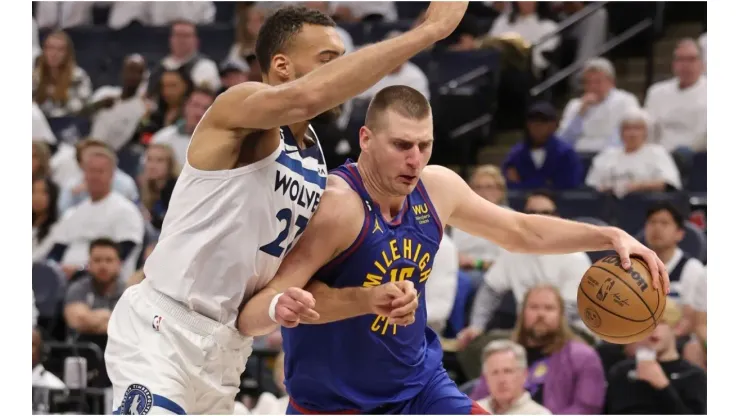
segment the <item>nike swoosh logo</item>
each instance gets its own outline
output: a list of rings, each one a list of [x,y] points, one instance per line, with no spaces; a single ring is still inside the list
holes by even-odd
[[[287,154],[290,154],[295,153],[300,151],[297,149],[294,150],[285,150],[286,155]]]

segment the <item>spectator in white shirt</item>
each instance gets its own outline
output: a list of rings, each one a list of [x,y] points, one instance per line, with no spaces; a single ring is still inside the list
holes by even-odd
[[[92,11],[95,2],[71,1],[45,1],[37,3],[36,13],[36,17],[39,27],[43,29],[64,29],[79,26],[89,25],[93,24]]]
[[[397,10],[393,1],[347,1],[342,2],[331,2],[332,15],[340,21],[375,21],[379,20],[391,22],[398,20]]]
[[[438,251],[436,255],[433,268],[426,285],[426,296],[427,322],[429,327],[439,334],[443,332],[445,328],[454,304],[457,289],[459,264],[458,266],[458,252],[451,238],[446,234],[444,234],[440,243]]]
[[[684,217],[674,205],[666,202],[660,202],[651,207],[647,212],[647,218],[645,226],[645,238],[648,247],[654,251],[664,263],[669,274],[671,282],[671,294],[683,307],[682,319],[674,330],[678,337],[689,335],[695,330],[697,312],[706,312],[706,293],[701,294],[702,285],[706,288],[706,268],[700,261],[681,250],[678,245],[685,236]]]
[[[427,76],[424,73],[420,68],[409,60],[392,71],[373,86],[356,97],[363,100],[370,100],[381,90],[387,87],[397,85],[401,85],[410,87],[420,92],[429,100],[430,94]],[[391,31],[385,38],[390,39],[401,35],[400,31]]]
[[[551,415],[550,411],[533,400],[530,394],[524,387],[528,377],[528,371],[527,352],[524,347],[510,340],[494,340],[487,344],[483,350],[481,375],[485,378],[489,392],[489,396],[478,401],[479,405],[492,414],[511,415]]]
[[[121,86],[103,86],[96,90],[91,99],[92,125],[90,136],[108,144],[116,152],[132,140],[142,118],[146,114],[147,106],[143,97],[146,71],[146,64],[141,54],[127,56],[123,63],[121,73]]]
[[[168,144],[173,150],[180,166],[185,166],[187,150],[190,138],[195,128],[207,110],[213,102],[215,97],[208,89],[195,88],[187,99],[184,109],[184,118],[172,125],[161,130],[154,135],[151,143]]]
[[[88,261],[90,241],[104,237],[117,241],[121,249],[121,258],[125,260],[123,276],[128,277],[133,273],[136,260],[141,247],[145,229],[143,217],[135,204],[112,189],[113,179],[117,159],[114,153],[105,147],[95,146],[86,149],[82,156],[82,167],[85,179],[85,185],[90,197],[64,215],[59,224],[54,243],[48,258],[61,264],[67,277],[71,277],[84,268]]]
[[[706,79],[703,74],[704,66],[700,49],[696,41],[692,39],[684,39],[675,47],[672,66],[674,78],[654,84],[648,90],[645,102],[645,108],[656,123],[655,141],[663,146],[670,152],[684,148],[695,151],[706,149],[707,120],[707,88]]]
[[[85,107],[92,92],[91,80],[85,71],[77,65],[74,48],[71,40],[65,32],[59,31],[47,36],[44,43],[42,56],[37,60],[33,73],[33,101],[37,103],[47,117],[59,117],[75,115]]]
[[[545,255],[512,253],[504,251],[488,270],[476,295],[471,314],[470,325],[458,334],[459,347],[463,348],[484,332],[489,322],[498,308],[505,293],[511,290],[518,304],[522,302],[527,291],[537,285],[546,284],[556,286],[564,298],[566,305],[566,315],[571,323],[577,324],[582,323],[577,312],[576,297],[581,278],[591,265],[591,261],[586,253],[580,252],[557,255]],[[534,192],[527,199],[524,210],[527,214],[542,215],[558,215],[557,208],[552,196],[546,192]]]
[[[187,21],[177,21],[172,23],[169,41],[170,52],[152,72],[148,89],[149,96],[154,97],[158,94],[161,74],[165,71],[181,69],[190,76],[195,86],[209,89],[215,92],[221,88],[218,67],[214,61],[200,54],[199,49],[199,41],[195,24]]]
[[[620,198],[630,193],[639,192],[666,191],[673,189],[680,189],[682,185],[678,169],[674,160],[664,147],[647,141],[651,125],[649,116],[643,109],[634,108],[625,115],[621,125],[622,146],[605,149],[595,157],[585,181],[587,185],[601,192],[609,192]]]
[[[108,26],[116,30],[122,29],[135,21],[148,26],[166,26],[178,20],[188,21],[198,25],[204,25],[214,23],[216,11],[214,1],[191,1],[141,2],[125,1],[123,2],[116,2],[112,5],[109,17]]]
[[[562,117],[558,135],[561,139],[574,145],[575,149],[580,152],[598,152],[608,147],[620,145],[620,124],[626,113],[633,108],[639,108],[639,103],[637,99],[632,93],[616,88],[615,71],[611,62],[604,58],[594,58],[585,64],[582,75],[583,79],[584,93],[582,97],[571,99],[566,106]]]
[[[540,18],[537,12],[537,2],[523,1],[512,3],[512,8],[509,12],[501,14],[494,22],[489,32],[489,36],[496,37],[509,33],[516,33],[532,45],[537,45],[533,50],[533,62],[537,73],[550,65],[546,58],[543,56],[543,52],[549,52],[554,50],[560,45],[560,36],[554,36],[540,44],[537,43],[547,35],[557,30],[557,24],[549,19]]]
[[[48,122],[45,116],[36,102],[32,102],[32,137],[34,141],[41,141],[53,146],[57,144],[57,139]]]
[[[57,207],[57,203],[59,191],[57,186],[47,178],[43,177],[36,177],[32,183],[32,261],[41,261],[45,260],[49,253],[55,239],[54,236],[59,217]]]
[[[85,201],[89,196],[83,170],[81,167],[84,156],[90,149],[95,148],[101,149],[104,151],[111,152],[111,148],[103,142],[93,139],[86,139],[76,143],[76,151],[72,156],[78,164],[73,175],[70,175],[70,179],[62,185],[58,204],[59,212],[64,213],[69,209]],[[113,191],[125,197],[136,204],[139,199],[138,189],[135,180],[116,166],[113,178]]]
[[[53,374],[45,370],[42,361],[42,353],[44,348],[42,335],[38,329],[34,328],[32,331],[32,386],[47,389],[57,389],[62,390],[66,388],[65,384],[57,377]]]
[[[485,272],[504,250],[488,240],[465,232],[453,227],[451,234],[453,240],[459,252],[459,265],[474,281],[475,286],[479,285]],[[482,165],[477,167],[469,177],[469,185],[478,195],[495,204],[503,206],[507,205],[507,189],[505,180],[499,168],[492,165]]]

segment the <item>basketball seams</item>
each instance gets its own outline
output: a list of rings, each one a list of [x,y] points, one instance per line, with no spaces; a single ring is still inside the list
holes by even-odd
[[[647,318],[643,320],[637,320],[626,317],[612,311],[608,309],[602,305],[593,300],[586,292],[580,284],[579,289],[583,294],[591,303],[612,315],[628,321],[636,323],[640,323],[648,321],[653,318],[652,316]]]
[[[654,313],[643,297],[634,288],[618,275],[612,271],[608,269],[598,265],[594,265],[591,267],[597,268],[606,272],[618,279],[636,295],[644,305],[649,313],[652,319],[654,324],[657,325],[657,322],[655,318]],[[660,302],[660,296],[659,296],[658,302]]]

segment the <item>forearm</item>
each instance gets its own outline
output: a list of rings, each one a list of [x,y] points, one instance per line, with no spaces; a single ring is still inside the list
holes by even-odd
[[[512,240],[519,242],[519,247],[513,247],[515,251],[539,254],[562,254],[583,251],[599,251],[611,249],[613,241],[619,230],[615,228],[598,226],[562,219],[550,216],[534,215],[521,215],[519,221],[519,233],[521,238]]]
[[[252,337],[266,335],[278,329],[279,325],[270,318],[269,313],[269,308],[273,298],[279,293],[276,289],[268,286],[261,290],[246,303],[240,312],[237,321],[237,328],[241,334]]]
[[[315,281],[305,288],[315,297],[316,305],[314,309],[320,316],[318,320],[305,323],[312,324],[323,324],[352,318],[372,313],[369,300],[371,288],[361,287],[340,288],[342,289],[331,288],[322,282]]]

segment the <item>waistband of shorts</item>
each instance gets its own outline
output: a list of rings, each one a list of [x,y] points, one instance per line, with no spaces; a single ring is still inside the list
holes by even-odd
[[[183,304],[158,291],[152,287],[146,279],[139,284],[143,294],[148,300],[159,308],[166,314],[168,318],[172,319],[180,325],[197,334],[204,337],[213,337],[217,343],[230,348],[241,348],[252,345],[252,337],[248,337],[241,334],[236,329],[223,324],[190,309]]]

